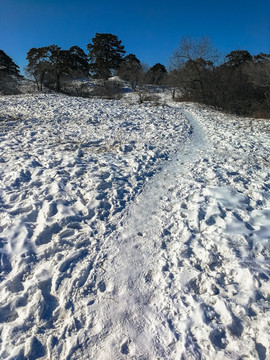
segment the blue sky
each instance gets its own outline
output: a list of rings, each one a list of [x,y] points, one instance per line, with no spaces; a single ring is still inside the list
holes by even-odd
[[[130,0],[76,0],[0,0],[0,49],[4,50],[21,68],[26,64],[25,56],[30,48],[55,44],[66,50],[75,44],[86,50],[86,45],[91,42],[96,33],[111,33],[117,35],[125,47],[126,53],[133,53],[143,62],[151,66],[158,62],[167,65],[169,57],[176,48],[182,36],[191,36],[195,37],[208,36],[212,39],[214,45],[221,51],[226,54],[232,50],[241,49],[247,50],[252,54],[263,52],[270,53],[270,1],[262,0],[230,0],[224,1],[215,0],[193,1],[169,0]]]

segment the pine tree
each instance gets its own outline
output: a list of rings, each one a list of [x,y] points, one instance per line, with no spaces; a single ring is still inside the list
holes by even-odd
[[[46,79],[48,85],[53,85],[57,91],[61,90],[61,80],[63,77],[70,78],[83,75],[84,77],[89,75],[87,56],[78,46],[74,46],[67,50],[62,50],[57,44],[44,47],[30,49],[27,55],[28,64],[26,70],[30,75],[34,77],[39,91],[42,91],[43,84]]]
[[[83,50],[80,47],[76,46],[72,46],[68,51],[68,58],[69,66],[73,73],[87,77],[89,74],[89,66],[87,56]]]
[[[123,58],[123,60],[116,74],[122,79],[131,83],[132,90],[135,90],[139,82],[142,77],[142,73],[143,71],[141,63],[139,59],[133,54],[129,54]]]
[[[90,70],[96,78],[101,78],[106,79],[110,77],[113,73],[113,71],[117,70],[122,62],[123,56],[125,53],[124,47],[121,42],[116,35],[105,33],[96,33],[96,36],[92,40],[92,45],[91,43],[86,46],[89,52]]]
[[[250,53],[246,50],[234,50],[236,51],[231,51],[227,56],[226,54],[227,63],[226,63],[228,66],[237,67],[245,63],[251,62],[252,61],[252,57]]]
[[[158,63],[149,69],[146,75],[147,79],[150,84],[161,85],[162,82],[164,78],[167,73],[165,66],[159,63]]]
[[[2,50],[0,50],[0,74],[7,75],[13,75],[18,77],[20,76],[19,71],[19,66],[17,66],[9,56]]]

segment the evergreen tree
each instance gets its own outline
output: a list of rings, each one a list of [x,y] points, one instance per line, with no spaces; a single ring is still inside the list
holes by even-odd
[[[226,63],[228,66],[237,67],[245,63],[251,62],[252,61],[252,57],[250,53],[248,51],[244,50],[235,50],[237,51],[232,51],[227,55],[226,56],[227,61]]]
[[[110,77],[114,71],[118,69],[122,61],[123,57],[125,53],[124,47],[121,42],[116,35],[105,33],[96,33],[96,36],[92,40],[92,45],[91,43],[86,46],[89,52],[90,70],[96,78],[101,78],[106,79]]]
[[[0,74],[5,75],[9,75],[20,76],[19,72],[19,68],[7,54],[2,50],[0,50]]]
[[[87,56],[83,51],[83,50],[76,46],[71,47],[69,50],[62,50],[57,44],[44,47],[30,49],[27,55],[28,64],[26,70],[31,75],[34,77],[39,90],[42,91],[43,84],[46,79],[48,85],[54,84],[54,86],[57,91],[61,90],[61,79],[64,77],[89,76],[88,67]]]
[[[48,51],[50,63],[50,69],[51,67],[50,73],[54,75],[53,77],[54,79],[56,92],[61,90],[61,78],[65,76],[68,76],[71,70],[70,67],[69,59],[70,59],[69,55],[69,51],[65,50],[61,50],[60,46],[55,45],[51,45],[49,46],[48,47]]]
[[[117,71],[117,75],[121,77],[124,80],[130,82],[133,91],[134,90],[135,90],[142,76],[142,66],[140,60],[133,54],[129,54],[123,58],[123,60],[118,70]]]
[[[26,68],[26,73],[34,77],[35,80],[39,91],[42,91],[46,73],[50,72],[50,66],[49,51],[48,47],[43,47],[39,48],[32,48],[28,51],[26,59],[27,59],[28,63],[27,67]]]
[[[161,85],[162,82],[164,78],[167,73],[165,66],[159,63],[156,64],[148,70],[147,75],[146,73],[147,80],[150,84]]]
[[[68,58],[69,66],[72,71],[75,74],[73,75],[89,76],[89,66],[87,56],[83,50],[80,47],[76,46],[72,46],[68,51]]]
[[[137,55],[131,54],[129,54],[123,58],[123,64],[133,65],[136,64],[140,67],[141,67],[141,63],[139,59],[135,56]]]
[[[253,59],[254,63],[257,64],[268,64],[269,66],[270,58],[270,54],[260,53],[259,54],[254,56]]]

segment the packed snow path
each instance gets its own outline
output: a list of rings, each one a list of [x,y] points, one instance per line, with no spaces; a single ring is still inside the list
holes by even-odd
[[[120,102],[93,101],[50,95],[32,97],[8,97],[0,99],[1,139],[0,153],[1,169],[1,219],[0,359],[185,359],[266,359],[270,356],[269,343],[270,300],[269,267],[270,218],[269,123],[233,118],[191,105],[173,105],[169,107],[129,106]]]

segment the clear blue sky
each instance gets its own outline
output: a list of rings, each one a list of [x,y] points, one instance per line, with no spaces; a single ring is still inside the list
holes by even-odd
[[[158,62],[168,65],[168,59],[176,48],[182,36],[209,36],[217,48],[226,54],[232,50],[241,49],[247,50],[252,54],[263,52],[270,53],[270,0],[228,0],[224,1],[214,0],[161,0],[35,0],[0,0],[0,49],[4,50],[20,67],[26,65],[25,57],[30,48],[55,44],[66,50],[74,45],[78,45],[86,52],[86,45],[90,43],[96,32],[101,33],[111,33],[117,35],[125,47],[126,53],[133,53],[143,62],[151,66]]]

